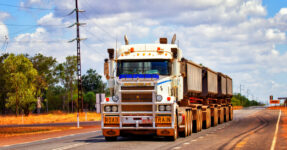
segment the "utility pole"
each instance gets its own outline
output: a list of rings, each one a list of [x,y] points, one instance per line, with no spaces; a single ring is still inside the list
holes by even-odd
[[[68,27],[74,27],[72,26],[76,25],[76,31],[77,37],[69,42],[77,41],[77,73],[78,93],[78,97],[77,104],[78,102],[77,109],[77,125],[78,129],[80,127],[79,122],[80,103],[81,100],[81,111],[83,111],[83,91],[82,87],[81,70],[81,54],[80,45],[80,41],[84,39],[81,39],[80,36],[80,31],[79,27],[85,24],[80,23],[79,20],[79,12],[85,12],[80,10],[79,11],[78,4],[78,0],[75,0],[75,6],[76,8],[70,13],[71,15],[74,11],[76,14],[76,23]]]

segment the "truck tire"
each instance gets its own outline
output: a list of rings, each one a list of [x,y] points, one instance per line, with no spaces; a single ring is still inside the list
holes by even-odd
[[[222,106],[219,110],[218,108],[219,119],[218,117],[218,124],[222,124],[224,121],[224,109]]]
[[[199,112],[200,112],[198,108],[195,112],[195,116],[196,116],[195,120],[193,120],[193,128],[192,129],[193,133],[195,133],[199,132],[200,124],[200,116]]]
[[[213,108],[213,117],[211,119],[211,126],[213,126],[213,127],[218,125],[218,109],[217,108]]]
[[[105,136],[105,140],[108,141],[116,141],[117,140],[117,136],[109,137]]]
[[[177,119],[177,115],[175,118],[174,134],[174,136],[168,136],[165,138],[169,141],[175,141],[178,137],[178,132]]]
[[[211,126],[211,110],[212,109],[208,108],[208,122],[207,126],[208,124],[207,128],[210,128]]]
[[[189,128],[188,135],[191,135],[192,133],[192,122],[193,118],[192,111],[191,110],[187,111],[189,112]]]
[[[203,110],[199,109],[199,117],[200,115],[199,119],[200,117],[199,123],[199,127],[198,131],[199,133],[202,129],[203,123],[203,116],[202,111]]]
[[[185,124],[184,131],[183,131],[178,134],[182,137],[184,137],[188,136],[188,128],[189,116],[187,115],[189,115],[187,111],[185,111]]]
[[[203,122],[203,129],[207,129],[211,126],[210,122],[211,124],[211,112],[209,108],[207,108],[205,114],[205,120]]]
[[[225,114],[224,121],[227,122],[229,121],[229,107],[227,106],[225,106]]]
[[[230,121],[233,120],[233,107],[232,106],[228,107],[230,108],[229,111],[230,109],[229,114],[230,112],[229,117]]]

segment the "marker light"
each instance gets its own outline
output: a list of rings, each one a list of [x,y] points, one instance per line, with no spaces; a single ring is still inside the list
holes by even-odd
[[[159,47],[158,46],[157,51],[160,51],[162,49]]]
[[[167,97],[167,100],[170,101],[171,99],[171,97]]]
[[[134,52],[134,48],[132,48],[134,47],[130,48],[130,52]]]
[[[109,102],[109,98],[106,98],[106,102]]]

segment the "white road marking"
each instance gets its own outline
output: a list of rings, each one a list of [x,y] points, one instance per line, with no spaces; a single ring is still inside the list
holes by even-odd
[[[90,144],[88,143],[78,143],[76,144],[70,145],[61,147],[54,149],[51,150],[64,150],[74,148],[80,146]]]
[[[180,149],[182,147],[175,147],[172,149]]]
[[[200,137],[198,138],[205,138],[202,136]]]
[[[49,138],[38,140],[27,142],[19,143],[17,144],[5,145],[2,147],[7,147],[12,146],[19,145],[32,143],[42,141],[53,139],[58,139],[67,137],[72,136],[78,135],[81,134],[91,133],[95,132],[99,132],[102,130],[96,130],[98,131],[94,131],[81,133],[74,134],[62,136]]]
[[[198,140],[192,140],[192,142],[196,141]]]
[[[274,150],[275,148],[277,137],[279,125],[281,113],[281,109],[278,116],[278,118],[276,126],[275,132],[272,143],[270,150]]]
[[[187,143],[183,143],[186,145],[191,144],[189,142],[185,142]]]

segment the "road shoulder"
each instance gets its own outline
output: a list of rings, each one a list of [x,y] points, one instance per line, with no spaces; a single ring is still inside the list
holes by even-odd
[[[100,130],[100,126],[86,126],[79,129],[71,129],[60,131],[46,133],[34,134],[18,136],[6,137],[0,138],[0,147],[5,147],[17,144],[29,143],[32,142],[44,140],[59,137],[66,136],[75,134],[86,133],[98,130]]]

